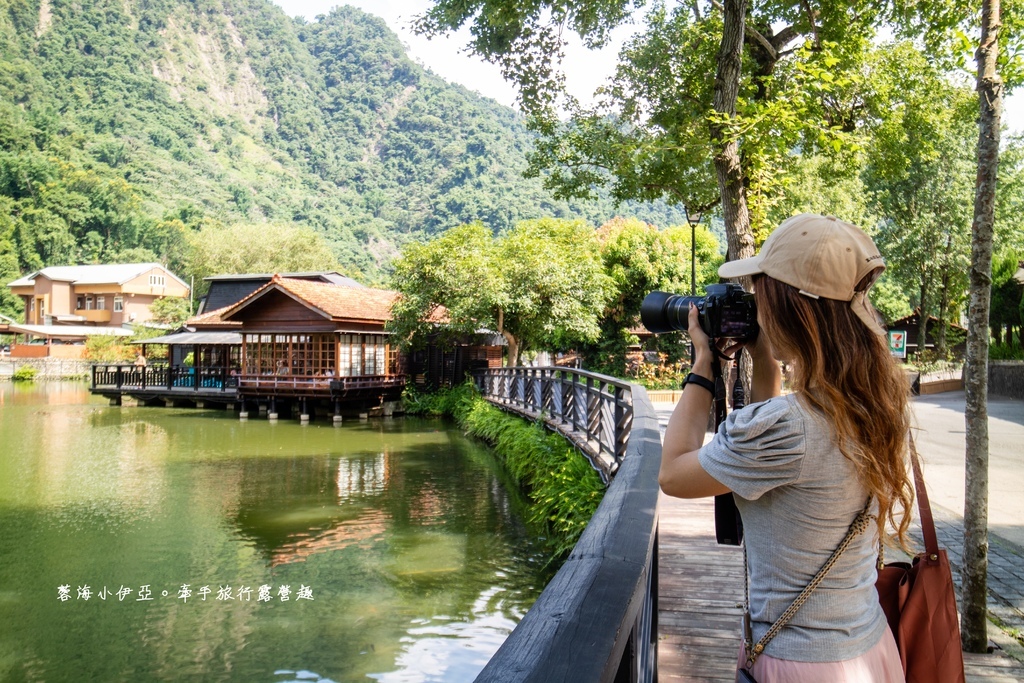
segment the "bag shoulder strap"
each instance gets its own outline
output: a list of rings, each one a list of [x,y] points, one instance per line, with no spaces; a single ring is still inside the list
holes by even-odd
[[[752,668],[757,658],[764,650],[768,644],[792,618],[826,576],[855,537],[867,529],[873,516],[869,512],[872,499],[870,496],[865,506],[855,517],[843,539],[808,584],[756,644],[751,644],[749,608],[749,595],[745,596],[746,600],[744,619],[744,637],[747,656],[746,665],[748,669]],[[747,572],[746,549],[744,545],[744,563],[745,585],[748,581]]]
[[[826,562],[788,608],[773,624],[757,644],[752,644],[749,611],[749,596],[745,594],[744,637],[747,655],[746,665],[749,670],[767,645],[790,620],[809,597],[851,542],[855,536],[867,528],[871,517],[869,510],[872,500],[870,496],[864,508],[855,518],[843,539]],[[923,474],[913,434],[908,433],[909,454],[914,477],[914,481],[927,560],[931,562],[938,561],[939,548],[930,503],[923,478]],[[746,550],[744,545],[744,569],[745,587],[748,580]]]
[[[914,480],[920,518],[920,524],[924,541],[926,554],[929,560],[934,561],[938,560],[938,542],[933,517],[914,438],[912,434],[908,435],[910,458],[914,475]]]

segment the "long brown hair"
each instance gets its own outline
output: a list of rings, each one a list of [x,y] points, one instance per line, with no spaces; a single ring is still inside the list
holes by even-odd
[[[914,492],[907,468],[907,438],[909,429],[908,388],[902,372],[891,355],[884,337],[872,332],[845,302],[822,298],[814,299],[801,294],[794,288],[765,275],[754,278],[754,292],[761,325],[776,353],[794,364],[792,388],[807,405],[823,414],[833,427],[839,449],[855,466],[859,479],[879,504],[878,525],[879,537],[890,544],[893,540],[906,550]],[[897,533],[894,540],[884,531],[887,521]],[[870,279],[866,277],[860,286],[867,288]]]

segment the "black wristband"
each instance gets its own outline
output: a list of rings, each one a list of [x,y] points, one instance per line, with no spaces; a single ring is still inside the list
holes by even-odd
[[[707,390],[713,397],[715,394],[715,385],[713,381],[692,372],[690,372],[684,380],[684,387],[688,384],[695,384]]]

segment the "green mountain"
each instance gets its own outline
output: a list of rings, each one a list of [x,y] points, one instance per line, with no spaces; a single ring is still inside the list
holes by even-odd
[[[26,271],[47,265],[156,258],[184,275],[206,275],[190,258],[190,243],[202,228],[242,223],[266,225],[267,240],[274,240],[274,223],[307,226],[322,236],[344,270],[369,282],[380,281],[401,244],[476,219],[498,232],[522,219],[543,216],[582,216],[597,225],[617,214],[635,215],[660,225],[684,223],[681,211],[662,205],[616,207],[607,199],[575,203],[553,200],[538,180],[522,178],[532,137],[515,111],[441,79],[409,59],[398,37],[380,19],[346,6],[312,23],[291,18],[267,0],[0,0],[0,276],[9,281]]]

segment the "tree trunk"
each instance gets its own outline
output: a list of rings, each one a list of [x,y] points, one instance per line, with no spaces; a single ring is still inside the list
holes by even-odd
[[[516,337],[504,330],[502,334],[507,343],[507,350],[506,367],[514,367],[518,365],[519,357],[519,345]]]
[[[997,70],[998,35],[1001,25],[999,0],[982,0],[981,40],[977,54],[977,87],[980,103],[979,138],[977,153],[977,175],[972,234],[969,317],[965,373],[966,471],[962,584],[962,646],[969,652],[984,653],[987,648],[988,471],[989,449],[987,395],[991,270],[996,186],[998,167],[1003,86]]]
[[[711,143],[717,151],[714,162],[720,194],[728,246],[728,260],[735,260],[754,256],[754,241],[751,228],[737,140],[717,123],[710,127]],[[723,0],[723,33],[718,55],[712,108],[719,114],[735,115],[737,98],[742,70],[742,52],[744,37],[744,26],[747,4],[746,0]],[[748,397],[752,381],[752,364],[745,349],[739,363],[738,372]],[[743,282],[745,286],[749,289],[749,282]]]
[[[714,161],[724,218],[730,261],[754,256],[754,242],[751,230],[737,140],[717,123],[710,127],[712,145],[717,151]],[[734,116],[742,68],[742,51],[747,0],[725,0],[723,8],[723,34],[718,55],[713,100],[713,108],[716,113]]]
[[[520,346],[516,336],[507,331],[504,326],[504,310],[501,308],[497,308],[497,330],[505,339],[507,343],[507,348],[506,367],[513,367],[518,366]]]
[[[929,304],[927,295],[930,283],[927,275],[922,278],[920,293],[919,323],[917,337],[917,353],[919,356],[927,350],[927,330],[928,320],[927,307]]]
[[[944,270],[942,274],[939,306],[938,325],[936,332],[936,351],[939,359],[945,359],[947,355],[946,331],[948,326],[947,318],[949,309],[949,284],[950,276],[948,270]]]

